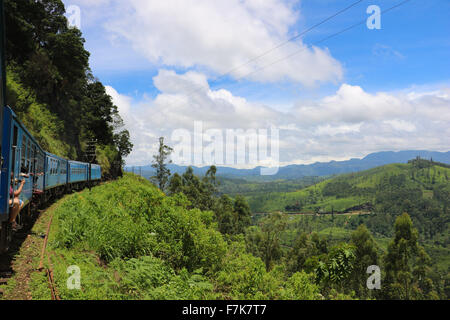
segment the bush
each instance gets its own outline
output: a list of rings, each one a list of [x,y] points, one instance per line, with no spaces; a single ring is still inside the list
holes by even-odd
[[[109,262],[117,258],[137,258],[141,256],[152,254],[167,261],[174,269],[179,270],[185,268],[191,272],[201,267],[205,272],[219,269],[226,250],[226,244],[213,222],[213,212],[203,212],[197,209],[187,210],[187,199],[182,195],[167,197],[149,182],[144,179],[129,175],[124,177],[114,182],[103,185],[70,197],[55,212],[59,225],[58,232],[56,236],[57,244],[66,248],[79,247],[95,251],[104,261]]]
[[[124,298],[131,299],[140,299],[163,300],[168,299],[172,300],[181,299],[211,299],[213,296],[213,286],[204,276],[195,273],[191,275],[184,269],[177,275],[172,268],[163,261],[157,258],[150,256],[146,256],[136,259],[131,259],[128,261],[120,260],[116,260],[111,263],[111,266],[116,268],[118,273],[118,290],[123,294]]]

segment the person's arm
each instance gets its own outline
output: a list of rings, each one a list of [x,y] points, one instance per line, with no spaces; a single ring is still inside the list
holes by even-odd
[[[22,191],[23,187],[25,183],[25,180],[22,180],[20,185],[18,189],[14,192],[14,196],[17,197],[19,196]]]

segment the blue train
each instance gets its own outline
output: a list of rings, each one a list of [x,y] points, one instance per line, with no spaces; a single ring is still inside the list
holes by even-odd
[[[2,159],[1,168],[0,201],[0,252],[6,251],[12,235],[12,231],[9,221],[10,205],[14,200],[14,193],[10,190],[16,190],[21,180],[25,180],[19,199],[23,202],[24,206],[21,212],[22,219],[31,216],[32,206],[39,206],[45,203],[51,198],[75,190],[79,190],[98,183],[101,179],[102,172],[100,165],[68,160],[50,153],[42,149],[34,138],[19,120],[11,108],[5,106],[3,116],[1,155]]]

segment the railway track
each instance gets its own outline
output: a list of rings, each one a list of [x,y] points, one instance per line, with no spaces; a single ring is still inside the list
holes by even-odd
[[[23,232],[19,233],[14,233],[10,249],[10,253],[0,256],[0,286],[7,285],[9,280],[13,277],[14,273],[12,266],[12,262],[17,252],[19,251],[22,244],[27,237],[29,232]],[[0,288],[0,297],[4,296],[4,289]]]
[[[28,281],[29,274],[38,270],[32,268],[31,263],[33,257],[23,253],[24,247],[26,252],[29,252],[31,243],[40,243],[42,238],[45,239],[42,250],[41,252],[45,252],[45,249],[52,219],[50,219],[46,231],[45,238],[40,234],[35,233],[32,229],[36,221],[47,208],[40,209],[36,210],[31,216],[20,222],[23,224],[23,228],[18,232],[13,233],[12,238],[8,252],[0,255],[0,299],[17,299],[22,300],[27,299],[31,299],[31,296],[24,290],[11,295],[11,288],[6,287],[12,278],[19,282]],[[23,282],[22,289],[27,286]],[[49,266],[49,270],[52,274],[53,272]],[[54,289],[50,288],[53,294]],[[16,288],[13,289],[15,292]],[[42,271],[47,271],[43,269]]]
[[[0,270],[0,285],[4,285],[7,284],[8,280],[12,277],[13,273],[13,271],[11,270],[3,271],[5,270]],[[0,295],[1,297],[4,293],[2,288],[0,288]]]

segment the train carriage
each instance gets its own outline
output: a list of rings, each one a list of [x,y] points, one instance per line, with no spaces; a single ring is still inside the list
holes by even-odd
[[[91,164],[91,173],[90,180],[96,182],[98,182],[101,178],[101,166],[96,164]]]
[[[86,163],[70,160],[68,162],[68,183],[72,184],[76,183],[85,182],[88,180],[88,169],[89,165]]]
[[[76,161],[68,160],[50,153],[43,150],[10,108],[5,106],[3,118],[1,154],[0,213],[0,253],[6,251],[11,238],[11,230],[9,222],[10,205],[14,200],[14,193],[10,193],[10,189],[17,190],[21,180],[26,180],[19,198],[25,205],[20,214],[22,216],[25,208],[28,216],[30,215],[31,204],[37,205],[45,201],[52,195],[58,195],[71,190],[74,185],[78,188],[98,183],[101,179],[101,167],[96,164],[90,164]]]
[[[44,189],[44,165],[45,151],[43,150],[10,108],[5,108],[4,113],[4,120],[2,150],[3,165],[2,163],[0,202],[1,207],[0,220],[6,220],[4,216],[9,212],[9,202],[14,195],[10,196],[9,190],[12,185],[15,191],[17,186],[22,179],[26,181],[20,196],[20,200],[24,201],[25,205],[30,202],[34,194],[42,193]]]
[[[21,180],[26,180],[19,198],[24,203],[24,207],[30,208],[29,204],[34,196],[42,194],[44,190],[45,186],[44,168],[45,164],[45,152],[25,127],[18,119],[16,115],[10,107],[4,108],[3,120],[2,151],[1,149],[2,163],[1,174],[0,197],[0,245],[6,241],[7,235],[5,231],[9,217],[10,203],[14,202],[14,193],[10,193],[10,188],[17,189]]]
[[[52,154],[46,151],[45,156],[45,191],[50,191],[51,189],[67,185],[67,160],[61,157]]]

